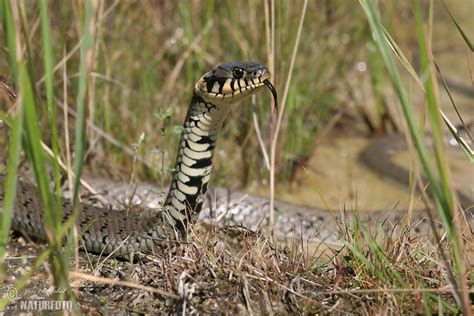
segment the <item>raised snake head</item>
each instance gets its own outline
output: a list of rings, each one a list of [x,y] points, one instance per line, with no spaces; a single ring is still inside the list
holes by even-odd
[[[264,86],[266,86],[271,90],[276,105],[277,97],[276,91],[270,80],[270,71],[264,66],[255,62],[234,62],[222,64],[216,67],[202,76],[195,86],[195,93],[201,97],[207,102],[215,105],[226,104],[233,104],[238,102],[244,98],[254,94]]]

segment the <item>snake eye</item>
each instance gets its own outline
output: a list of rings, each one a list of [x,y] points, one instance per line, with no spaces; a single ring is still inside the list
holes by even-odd
[[[233,69],[233,76],[236,78],[234,79],[239,79],[243,77],[244,73],[243,69],[239,68],[237,68],[237,67]]]

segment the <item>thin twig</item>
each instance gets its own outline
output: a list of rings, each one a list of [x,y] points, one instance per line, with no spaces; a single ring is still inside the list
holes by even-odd
[[[253,95],[251,100],[253,101],[251,102],[252,108],[252,114],[253,122],[255,129],[257,137],[258,142],[260,146],[265,163],[266,166],[269,171],[270,169],[270,164],[267,150],[263,141],[261,134],[261,130],[258,121],[256,110],[256,99],[255,95]]]
[[[69,133],[69,125],[68,114],[67,110],[68,110],[67,98],[68,94],[67,81],[67,63],[65,63],[63,69],[63,98],[64,102],[63,105],[63,115],[65,127],[64,129],[64,133],[66,152],[66,170],[68,181],[68,187],[70,192],[73,192],[73,177],[71,171],[72,171],[71,158],[70,138]],[[62,53],[65,54],[65,51]]]
[[[67,63],[64,63],[63,72],[63,101],[64,99],[63,114],[64,122],[65,126],[64,131],[64,135],[66,151],[66,167],[67,183],[69,190],[69,192],[73,192],[73,177],[71,161],[72,161],[71,154],[70,142],[69,129],[69,123],[67,110],[68,106],[67,102],[68,96],[67,73]],[[76,224],[73,229],[74,239],[73,239],[75,244],[74,249],[74,256],[75,268],[78,269],[79,267],[79,263],[78,230]],[[63,57],[66,53],[65,47],[63,51]],[[60,156],[55,156],[58,158]]]

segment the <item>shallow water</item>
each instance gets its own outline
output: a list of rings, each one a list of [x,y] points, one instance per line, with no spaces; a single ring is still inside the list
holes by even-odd
[[[327,141],[319,145],[313,156],[310,160],[306,169],[300,171],[296,178],[297,185],[279,185],[277,189],[277,197],[282,200],[298,204],[324,208],[330,208],[336,211],[343,209],[365,211],[400,209],[405,209],[409,207],[411,196],[414,200],[415,206],[423,207],[418,193],[411,194],[408,188],[387,177],[376,173],[364,165],[358,158],[359,152],[369,143],[370,139],[359,137],[341,137],[334,139],[331,143]],[[461,190],[466,194],[470,193],[474,197],[474,169],[459,147],[449,146],[447,150],[448,163],[450,167],[452,183],[457,190]],[[408,170],[413,170],[413,156],[407,151],[402,151],[397,153],[392,157],[392,161]],[[263,195],[267,194],[267,187],[254,190]]]

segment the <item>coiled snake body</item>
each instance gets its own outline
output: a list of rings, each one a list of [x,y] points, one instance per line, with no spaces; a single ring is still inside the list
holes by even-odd
[[[153,216],[145,218],[127,215],[126,213],[88,204],[80,204],[77,221],[85,247],[91,252],[124,256],[138,252],[149,253],[159,249],[162,244],[181,240],[184,236],[187,225],[194,222],[199,218],[210,218],[210,210],[226,215],[224,223],[239,224],[255,230],[262,222],[262,214],[268,214],[268,205],[266,199],[255,197],[246,198],[242,193],[229,191],[222,189],[212,190],[206,195],[212,169],[212,164],[218,132],[226,115],[235,104],[260,90],[265,85],[270,89],[276,101],[276,91],[269,81],[270,75],[266,67],[253,62],[221,64],[203,76],[196,84],[184,124],[184,129],[179,144],[174,174],[163,206],[158,209]],[[313,209],[281,202],[277,202],[274,209],[277,213],[275,230],[282,236],[295,233],[306,238],[313,236],[333,243],[339,239],[334,225],[324,226],[334,220],[326,210]],[[41,239],[46,238],[43,223],[43,209],[40,197],[35,187],[20,181],[17,186],[16,207],[12,221],[13,229]],[[69,199],[62,198],[63,218],[67,219],[73,210]],[[4,177],[0,176],[0,203],[3,199]],[[389,215],[395,220],[403,215],[400,211]],[[422,230],[427,230],[429,225],[418,223]],[[288,210],[292,210],[291,216],[283,216]],[[374,156],[369,147],[365,154]],[[468,219],[472,224],[472,216]]]

